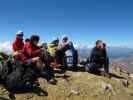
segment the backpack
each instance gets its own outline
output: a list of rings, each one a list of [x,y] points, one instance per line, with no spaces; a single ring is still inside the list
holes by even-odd
[[[27,88],[27,87],[26,83],[29,82],[30,83],[34,83],[34,78],[35,78],[32,72],[33,72],[33,68],[31,66],[33,65],[27,65],[19,61],[15,61],[13,65],[11,66],[15,66],[14,67],[13,71],[9,74],[8,75],[6,79],[6,85],[7,87],[11,92],[12,90],[17,91],[15,90],[19,91]]]
[[[74,71],[75,70],[76,71],[77,70],[78,56],[77,51],[73,49],[69,49],[65,52],[64,63],[65,67],[68,67],[66,68]]]
[[[17,62],[13,65],[16,66],[14,70],[7,76],[6,81],[6,85],[8,89],[13,89],[14,90],[22,88],[24,84],[22,80],[23,72],[24,74],[24,69],[22,65],[22,63],[18,62]]]
[[[67,67],[74,67],[74,61],[73,52],[70,48],[70,50],[67,50],[65,53],[65,63]]]
[[[8,59],[8,58],[5,59],[3,55],[0,54],[0,77],[2,80],[6,79],[7,75],[11,72],[11,64],[9,60]]]

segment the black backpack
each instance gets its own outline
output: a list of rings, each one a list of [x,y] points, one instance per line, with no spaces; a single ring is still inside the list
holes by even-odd
[[[20,91],[26,89],[31,87],[27,87],[27,82],[31,84],[30,85],[34,84],[35,78],[34,74],[32,73],[33,71],[32,65],[27,65],[19,61],[15,61],[13,65],[12,66],[13,69],[11,73],[9,74],[8,75],[5,81],[6,82],[6,86],[9,91]]]
[[[23,65],[22,67],[23,64],[19,62],[17,62],[13,65],[11,66],[14,67],[13,71],[8,75],[5,81],[7,88],[11,90],[13,89],[14,90],[20,89],[24,87],[24,83],[22,79],[23,78],[24,70]]]

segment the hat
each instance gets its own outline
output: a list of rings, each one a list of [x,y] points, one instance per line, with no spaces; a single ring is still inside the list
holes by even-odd
[[[62,38],[62,40],[67,39],[68,39],[68,36],[67,35],[63,35]]]
[[[19,31],[15,34],[18,35],[23,35],[23,31]]]

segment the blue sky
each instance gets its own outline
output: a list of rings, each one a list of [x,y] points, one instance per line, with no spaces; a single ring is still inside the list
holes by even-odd
[[[119,46],[133,46],[133,12],[133,0],[0,0],[0,34],[1,34],[0,38],[0,42],[11,41],[13,41],[15,34],[18,30],[20,30],[24,31],[25,35],[25,37],[29,37],[32,33],[37,33],[41,36],[41,40],[44,41],[49,41],[53,38],[51,37],[63,36],[61,35],[66,34],[77,44],[85,44],[92,45],[97,39],[101,39],[106,42],[110,45]]]

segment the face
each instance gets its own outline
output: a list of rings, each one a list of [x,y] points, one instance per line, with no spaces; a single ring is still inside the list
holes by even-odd
[[[103,44],[101,48],[102,49],[106,49],[106,46]]]
[[[63,38],[63,43],[65,43],[69,40],[66,38],[64,40]]]
[[[23,34],[19,34],[21,35],[17,35],[18,40],[19,39],[23,39]]]
[[[43,45],[44,48],[47,49],[48,49],[48,46],[47,45]]]
[[[34,40],[33,43],[36,47],[37,46],[39,41]]]
[[[103,47],[103,43],[101,42],[99,42],[96,46],[96,47],[101,49]]]

